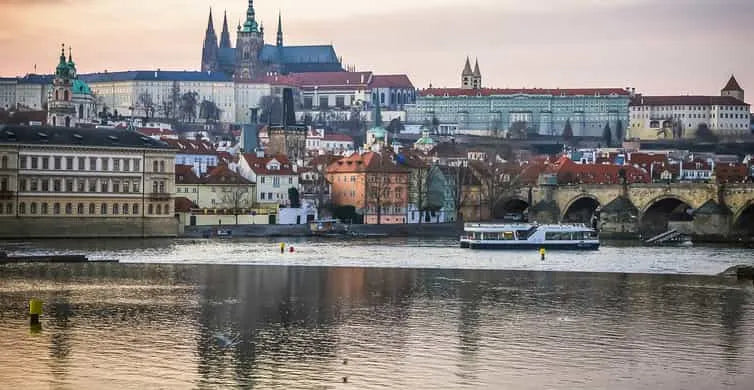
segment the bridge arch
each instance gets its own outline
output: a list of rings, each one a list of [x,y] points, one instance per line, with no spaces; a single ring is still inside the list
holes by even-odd
[[[641,208],[639,216],[639,222],[640,232],[646,235],[653,235],[661,233],[668,230],[671,221],[692,221],[693,202],[684,197],[673,194],[664,194],[654,198],[648,202]]]
[[[748,236],[754,236],[754,200],[750,200],[734,215],[733,222],[733,232],[737,234],[742,234]]]
[[[501,199],[495,206],[493,212],[493,219],[504,219],[505,215],[513,213],[517,214],[524,215],[531,205],[522,197],[516,196]]]
[[[588,224],[592,222],[592,218],[597,210],[597,209],[601,207],[601,203],[597,197],[591,194],[586,193],[582,193],[571,199],[561,210],[560,220],[563,222],[571,222],[584,223]]]

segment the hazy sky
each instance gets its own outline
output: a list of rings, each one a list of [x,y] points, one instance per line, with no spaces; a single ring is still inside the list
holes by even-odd
[[[266,27],[266,40],[274,43],[277,11],[282,9],[286,44],[312,44],[333,43],[339,56],[360,70],[408,74],[417,87],[458,85],[465,56],[478,57],[486,87],[632,87],[647,94],[717,94],[732,72],[746,90],[754,97],[754,0],[382,0],[378,1],[328,0],[256,0],[257,17]],[[213,8],[218,36],[221,28],[223,10],[227,9],[234,42],[236,24],[245,16],[246,0],[0,0],[0,75],[9,76],[30,73],[36,63],[40,74],[53,72],[61,42],[72,45],[79,72],[151,69],[195,70],[200,67],[201,49],[209,7]]]

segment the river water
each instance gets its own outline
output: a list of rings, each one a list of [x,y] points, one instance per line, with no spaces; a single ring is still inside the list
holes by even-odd
[[[97,259],[117,259],[127,263],[0,265],[0,389],[198,388],[361,389],[393,388],[588,389],[754,389],[754,287],[752,283],[713,275],[734,264],[754,264],[751,250],[730,248],[651,248],[607,245],[595,252],[550,252],[543,263],[534,252],[475,252],[455,248],[452,241],[391,240],[383,241],[294,241],[295,253],[281,255],[274,240],[37,241],[1,244],[10,253],[86,253]],[[28,299],[39,296],[45,303],[41,329],[31,329],[26,318]]]

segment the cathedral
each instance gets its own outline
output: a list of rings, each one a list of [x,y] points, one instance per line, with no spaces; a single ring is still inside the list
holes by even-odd
[[[203,46],[201,68],[202,72],[222,72],[239,81],[251,81],[272,73],[282,74],[308,72],[339,72],[343,70],[341,60],[337,57],[333,45],[305,46],[285,46],[282,28],[282,16],[278,16],[277,34],[275,44],[266,44],[264,40],[264,27],[257,22],[254,7],[253,0],[249,0],[246,18],[243,24],[237,27],[236,40],[236,45],[232,48],[227,18],[225,14],[219,42],[215,31],[211,9]]]

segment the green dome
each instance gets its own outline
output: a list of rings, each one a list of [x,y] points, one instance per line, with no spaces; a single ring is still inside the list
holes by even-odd
[[[416,144],[425,145],[430,145],[435,144],[435,141],[430,137],[420,137],[416,142]]]
[[[73,80],[73,85],[72,90],[73,94],[87,94],[91,96],[92,92],[88,84],[78,79]]]

